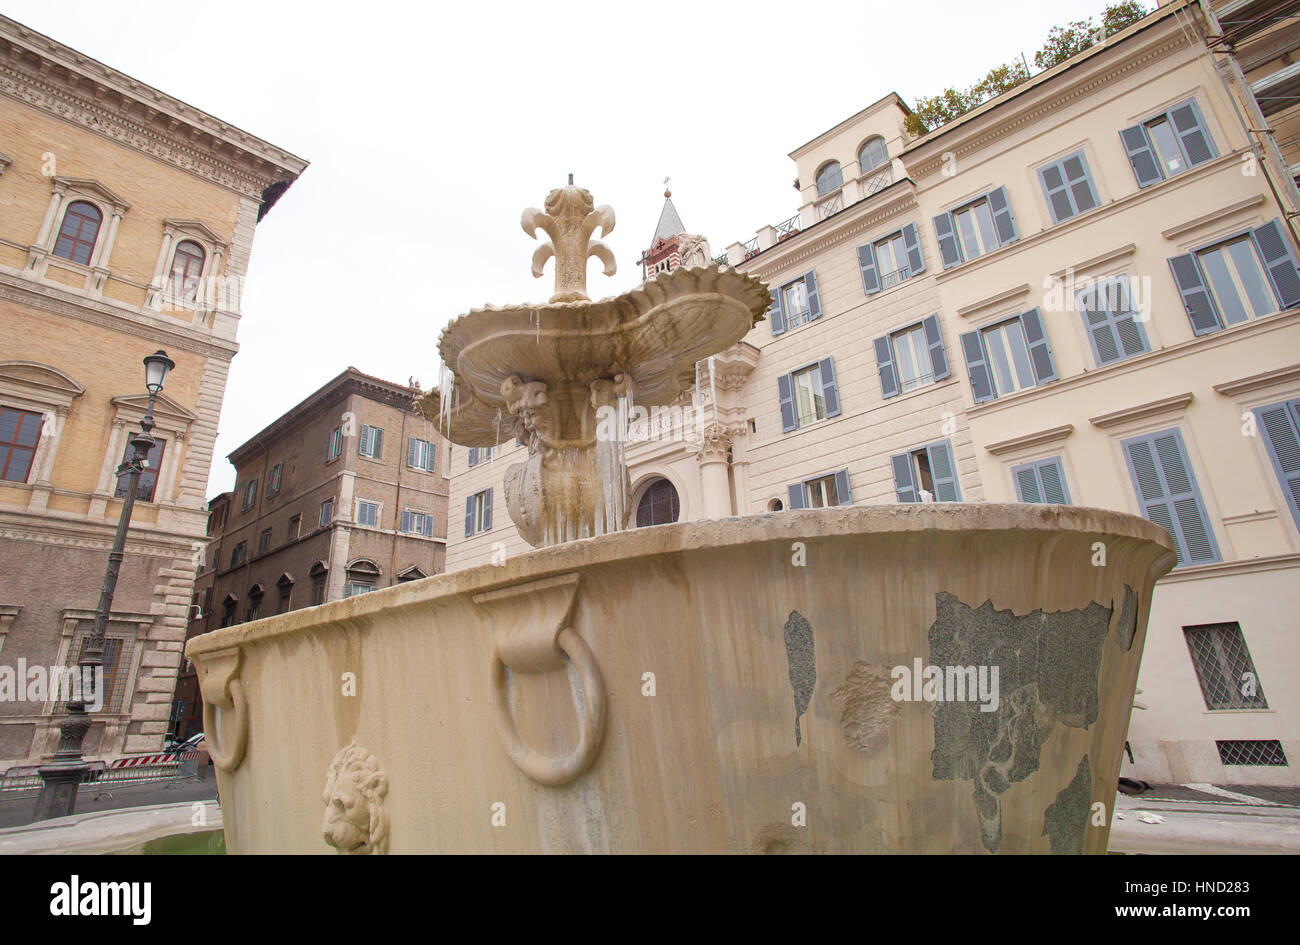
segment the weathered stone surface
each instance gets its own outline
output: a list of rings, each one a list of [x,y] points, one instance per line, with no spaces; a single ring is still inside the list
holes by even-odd
[[[202,675],[235,650],[244,656],[229,692],[246,692],[246,751],[239,765],[218,771],[230,851],[321,852],[320,777],[340,747],[355,739],[384,762],[391,852],[668,852],[818,850],[829,852],[988,852],[1050,852],[1043,818],[1086,754],[1100,801],[1112,802],[1144,635],[1125,653],[1106,631],[1111,613],[1093,601],[1120,601],[1127,584],[1142,603],[1172,559],[1166,534],[1143,519],[1085,508],[930,504],[843,508],[671,525],[609,535],[512,556],[501,566],[470,569],[214,632],[191,641],[187,651]],[[1003,680],[999,708],[960,734],[923,702],[882,702],[881,685],[889,670],[918,658],[941,662],[945,640],[954,661],[992,652],[1020,669]],[[474,601],[571,575],[577,579],[572,608],[556,625],[582,642],[555,658],[567,671],[491,673],[497,640],[509,641],[499,657],[520,663],[514,648],[531,639],[529,593],[503,612]],[[580,745],[591,708],[578,662],[600,676],[608,709],[601,745],[572,781],[550,787],[513,759],[497,728],[498,696],[505,698],[524,764],[566,757]],[[1089,549],[1099,534],[1108,542],[1109,567],[1092,568]],[[1085,832],[1083,852],[1104,852],[1107,829]],[[228,741],[239,731],[239,713],[222,711],[221,734]],[[807,544],[807,567],[791,565],[790,546]],[[935,779],[935,758],[945,759],[957,780]],[[340,692],[344,672],[356,674],[355,695]],[[491,823],[496,803],[503,805],[504,827]],[[644,694],[646,673],[655,675],[655,695]],[[799,717],[799,744],[791,739],[792,715]],[[992,601],[972,611],[960,601]],[[809,697],[802,713],[792,693]]]

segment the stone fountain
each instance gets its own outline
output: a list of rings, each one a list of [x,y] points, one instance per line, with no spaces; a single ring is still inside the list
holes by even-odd
[[[505,472],[509,516],[536,550],[508,560],[216,631],[192,640],[186,650],[199,672],[208,745],[218,772],[229,852],[1104,852],[1154,582],[1177,560],[1168,534],[1144,519],[1097,509],[1023,504],[888,505],[785,512],[626,531],[628,479],[622,449],[629,406],[669,403],[692,383],[695,363],[740,341],[766,309],[771,295],[756,279],[726,267],[676,269],[614,299],[588,300],[585,261],[595,255],[612,275],[613,254],[591,236],[613,229],[614,214],[571,183],[522,215],[525,232],[550,236],[533,254],[534,275],[554,255],[556,291],[547,305],[478,309],[449,323],[438,345],[450,379],[421,404],[457,444],[488,447],[512,436],[528,448],[527,460]]]

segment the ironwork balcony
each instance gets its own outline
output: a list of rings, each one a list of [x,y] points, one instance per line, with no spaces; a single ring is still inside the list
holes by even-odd
[[[910,279],[911,271],[909,266],[881,275],[881,286],[883,290],[899,284]]]
[[[756,236],[750,240],[742,243],[745,253],[745,259],[748,260],[759,253],[758,237]]]
[[[728,253],[724,252],[717,256],[713,257],[713,262],[715,266],[720,266],[725,267],[730,265]]]
[[[790,238],[800,232],[800,215],[796,215],[774,226],[777,242]]]

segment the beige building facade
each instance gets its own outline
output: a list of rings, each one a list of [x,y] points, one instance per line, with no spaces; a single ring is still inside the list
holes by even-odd
[[[1064,502],[1141,514],[1169,529],[1180,548],[1180,566],[1157,586],[1124,771],[1150,781],[1294,785],[1300,744],[1300,651],[1293,630],[1300,603],[1300,279],[1296,259],[1293,123],[1287,59],[1300,30],[1249,3],[1204,5],[1179,1],[919,139],[904,133],[905,103],[887,96],[792,152],[802,202],[796,215],[728,248],[725,260],[765,280],[778,302],[744,342],[704,364],[679,416],[647,417],[648,437],[628,445],[634,525],[768,512],[793,507],[927,501]],[[526,548],[499,507],[504,470],[524,457],[521,447],[504,443],[491,458],[456,447],[451,462],[450,508],[467,516],[449,529],[448,569],[502,560]],[[647,257],[672,258],[658,230]],[[1093,549],[1093,566],[1106,567],[1103,542]]]
[[[0,660],[14,682],[23,669],[75,664],[92,623],[122,502],[115,474],[148,404],[141,358],[161,348],[176,362],[155,409],[155,446],[136,503],[107,635],[108,694],[84,743],[87,756],[107,759],[161,747],[181,655],[197,557],[205,537],[207,477],[240,316],[239,291],[248,268],[255,226],[307,164],[303,160],[5,18],[0,17]],[[7,691],[0,680],[0,766],[48,761],[56,745],[63,704],[48,690]]]

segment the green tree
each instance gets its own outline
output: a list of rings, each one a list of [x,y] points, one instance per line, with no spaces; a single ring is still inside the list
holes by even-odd
[[[955,119],[978,105],[1028,80],[1031,76],[1023,63],[1015,62],[993,68],[984,79],[964,91],[950,87],[933,97],[917,99],[912,114],[905,119],[905,128],[910,134],[918,136]],[[1112,35],[1147,15],[1148,11],[1138,0],[1123,0],[1103,8],[1100,29],[1091,17],[1051,28],[1044,47],[1034,54],[1034,64],[1040,71],[1049,69],[1093,45],[1099,38]]]

